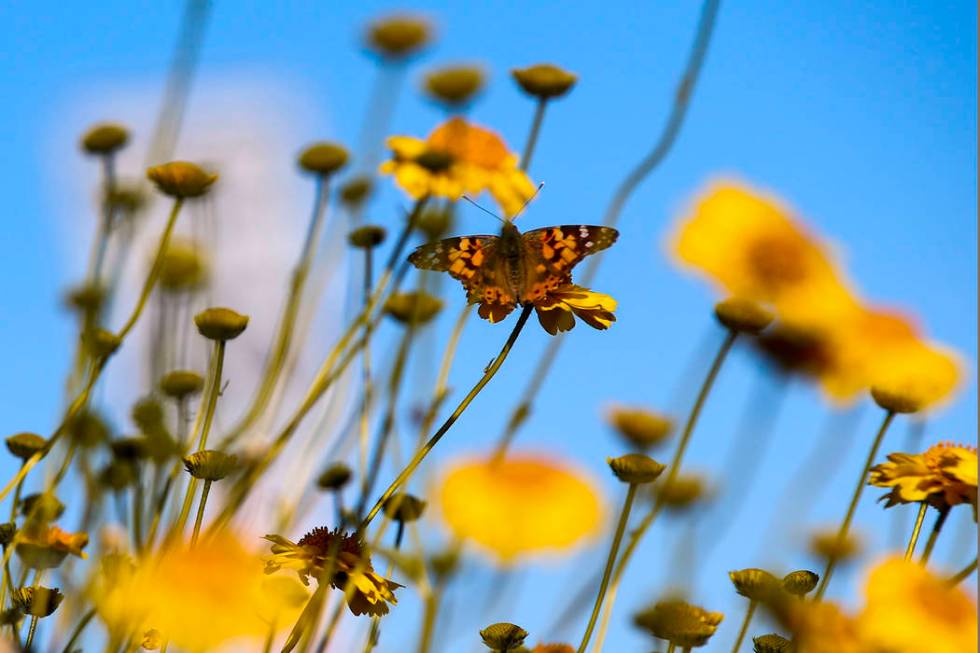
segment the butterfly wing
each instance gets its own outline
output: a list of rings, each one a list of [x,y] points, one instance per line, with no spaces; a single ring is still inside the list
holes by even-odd
[[[570,282],[570,274],[573,267],[586,257],[603,250],[614,244],[619,235],[617,230],[610,227],[583,225],[564,225],[531,230],[522,235],[525,251],[525,281],[520,300],[533,302],[543,298],[545,294],[563,284]]]
[[[479,315],[493,322],[499,321],[512,311],[516,303],[516,298],[510,288],[506,261],[497,254],[498,236],[479,235],[450,238],[418,247],[409,257],[409,261],[419,269],[443,271],[460,281],[467,293],[469,302],[480,304]]]

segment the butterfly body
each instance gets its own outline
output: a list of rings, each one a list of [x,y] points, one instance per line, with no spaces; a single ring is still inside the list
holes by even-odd
[[[420,269],[445,271],[462,283],[470,302],[480,304],[480,316],[497,322],[519,305],[531,304],[543,300],[549,292],[571,282],[571,269],[585,257],[612,246],[619,233],[610,227],[579,225],[567,225],[543,228],[521,233],[513,223],[507,221],[498,236],[482,235],[451,238],[420,246],[410,256],[408,260]]]

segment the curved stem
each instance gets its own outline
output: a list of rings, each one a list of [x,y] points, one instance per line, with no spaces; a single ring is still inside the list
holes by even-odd
[[[79,638],[84,630],[94,617],[97,611],[93,608],[86,612],[74,629],[69,639],[62,650],[62,653],[71,653],[74,644]]]
[[[908,561],[912,558],[920,533],[928,505],[926,502],[921,502],[917,515],[913,530],[907,545],[904,557],[904,560]]]
[[[971,563],[970,563],[963,569],[948,580],[948,584],[955,586],[970,576],[977,569],[978,561],[976,556]]]
[[[738,653],[753,617],[758,604],[755,600],[750,601],[737,638],[732,649],[732,653]]]
[[[533,305],[528,304],[524,307],[513,330],[498,355],[487,368],[483,376],[464,398],[453,412],[425,445],[418,449],[415,455],[405,468],[384,492],[371,510],[361,522],[360,529],[365,529],[383,507],[384,502],[404,485],[422,461],[462,414],[483,388],[494,376],[505,360],[533,310]]]
[[[940,532],[944,526],[949,513],[950,509],[948,506],[940,509],[920,560],[920,564],[924,566],[928,563]]]
[[[587,627],[577,650],[578,653],[584,653],[587,647],[598,618],[602,604],[608,588],[612,571],[625,530],[638,485],[632,482],[629,486],[607,559],[599,589]]]
[[[893,411],[886,411],[885,417],[871,446],[862,472],[858,480],[845,516],[839,528],[836,540],[839,545],[845,541],[870,470],[876,458],[884,436],[895,415]],[[817,602],[821,601],[829,584],[830,579],[838,561],[837,556],[830,556],[823,573],[814,600]]]

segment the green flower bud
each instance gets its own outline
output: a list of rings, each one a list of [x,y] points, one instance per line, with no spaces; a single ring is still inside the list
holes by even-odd
[[[635,625],[662,639],[668,640],[679,647],[697,647],[704,646],[716,631],[724,616],[722,613],[707,611],[700,607],[676,600],[660,601],[653,606],[635,615],[634,620]]]
[[[112,491],[118,492],[123,490],[136,481],[136,473],[132,464],[118,460],[114,460],[104,467],[99,474],[98,478],[101,484]]]
[[[425,235],[427,240],[431,242],[440,239],[448,232],[452,225],[454,220],[454,213],[450,207],[428,206],[421,211],[416,220],[413,226]]]
[[[194,198],[206,194],[217,179],[218,175],[207,172],[193,162],[175,161],[147,168],[147,177],[157,188],[163,194],[176,198]]]
[[[405,493],[396,493],[385,501],[383,508],[386,516],[396,521],[403,522],[410,522],[418,520],[424,512],[426,506],[426,502],[412,495]]]
[[[191,395],[199,393],[202,389],[204,385],[204,378],[198,373],[188,370],[175,370],[164,375],[161,379],[159,385],[161,391],[167,396],[179,400]]]
[[[298,156],[298,164],[305,171],[323,176],[327,176],[339,170],[347,163],[349,156],[345,148],[337,144],[326,142],[319,142],[308,147]]]
[[[646,450],[665,441],[672,433],[674,426],[673,420],[664,415],[640,408],[633,408],[622,406],[614,406],[607,412],[607,420],[626,441],[641,451]]]
[[[83,448],[90,448],[100,444],[109,438],[110,429],[103,419],[97,414],[88,410],[82,410],[71,419],[66,426],[67,432],[74,442]]]
[[[131,410],[131,418],[138,428],[143,432],[150,432],[160,429],[164,423],[164,414],[162,405],[155,397],[149,396],[141,399],[135,402]]]
[[[246,328],[249,321],[249,317],[238,313],[228,308],[215,307],[207,309],[196,315],[194,320],[200,334],[206,338],[217,341],[227,341],[238,337]]]
[[[403,293],[392,293],[385,302],[384,307],[385,313],[402,323],[417,326],[426,324],[436,317],[443,306],[443,301],[423,291],[414,291]]]
[[[94,155],[104,155],[111,154],[125,146],[129,139],[129,132],[124,126],[114,123],[102,123],[94,126],[85,133],[81,140],[81,147],[86,153]]]
[[[184,292],[191,292],[201,288],[207,283],[209,276],[209,265],[200,244],[188,239],[176,238],[171,241],[162,258],[159,279],[160,288],[166,291],[175,293]]]
[[[430,41],[432,29],[430,23],[425,19],[415,16],[402,15],[386,17],[375,21],[369,26],[366,40],[369,49],[384,58],[393,60],[405,58],[417,52]]]
[[[782,580],[782,586],[785,591],[791,594],[802,597],[812,591],[817,585],[819,581],[819,577],[816,573],[806,570],[797,570],[786,575]]]
[[[774,319],[774,314],[754,301],[733,297],[716,304],[714,310],[717,320],[724,326],[732,331],[753,334],[757,334],[764,330]]]
[[[83,338],[86,348],[91,356],[96,359],[104,359],[114,354],[122,342],[120,337],[114,333],[102,328],[96,328],[87,332]]]
[[[521,646],[528,635],[527,631],[516,625],[510,623],[503,622],[490,625],[480,631],[480,635],[485,645],[492,650],[504,653],[511,652]]]
[[[343,488],[350,480],[352,476],[352,472],[349,466],[342,462],[338,462],[330,465],[321,473],[317,480],[317,484],[320,489],[328,491],[337,491]]]
[[[923,407],[922,401],[917,397],[899,390],[887,389],[875,386],[871,388],[871,395],[876,404],[884,410],[900,414],[909,414],[919,412]]]
[[[776,634],[768,634],[753,638],[753,649],[754,653],[789,653],[792,649],[792,642],[785,638]]]
[[[613,472],[620,481],[631,484],[642,484],[654,482],[667,467],[642,453],[632,453],[615,458],[608,458],[607,463]]]
[[[451,107],[466,105],[484,87],[485,75],[483,69],[478,66],[465,65],[448,66],[429,72],[424,79],[424,89],[432,98]]]
[[[515,69],[511,71],[512,76],[526,94],[544,100],[560,97],[568,93],[577,81],[577,75],[550,64],[539,64],[521,69]]]
[[[752,601],[761,601],[769,599],[780,586],[779,581],[769,572],[761,569],[753,568],[729,572],[729,576],[738,594]]]
[[[235,470],[238,464],[238,460],[236,456],[213,450],[202,450],[186,456],[183,460],[186,469],[193,477],[208,481],[216,481],[221,480]]]
[[[35,587],[22,587],[13,591],[11,599],[16,607],[24,614],[41,618],[49,616],[58,608],[64,597],[58,589],[47,588],[40,586]]]
[[[361,205],[368,197],[372,190],[373,184],[371,178],[366,176],[358,176],[350,179],[340,187],[340,197],[343,203],[351,207],[356,207]]]
[[[28,460],[36,453],[44,451],[47,444],[47,440],[38,434],[26,432],[22,432],[8,437],[5,442],[10,453],[24,461]]]
[[[691,508],[699,501],[708,498],[708,485],[704,478],[696,474],[679,473],[669,484],[662,484],[654,487],[654,492],[658,500],[662,502],[665,508],[677,512]]]
[[[67,306],[83,314],[94,314],[99,312],[103,305],[106,297],[106,292],[105,288],[97,284],[88,283],[71,289],[65,294],[65,302]]]
[[[366,225],[356,229],[349,234],[348,239],[351,245],[358,248],[369,249],[380,245],[384,240],[386,236],[386,231],[383,227],[375,225]]]
[[[21,514],[25,517],[35,521],[45,523],[54,521],[60,518],[65,510],[65,504],[58,499],[53,493],[47,492],[33,493],[21,498],[20,505]]]

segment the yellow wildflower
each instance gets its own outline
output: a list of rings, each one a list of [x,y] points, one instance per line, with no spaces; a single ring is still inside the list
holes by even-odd
[[[87,557],[82,549],[88,544],[89,538],[85,532],[69,533],[55,526],[48,526],[41,524],[36,524],[25,527],[15,546],[16,554],[29,566],[36,569],[46,569],[58,567],[67,555],[71,554],[83,559]]]
[[[933,446],[921,454],[892,453],[887,456],[888,462],[878,464],[871,469],[869,484],[892,490],[882,498],[887,499],[886,508],[899,504],[927,501],[939,510],[963,503],[977,505],[977,471],[978,459],[977,448],[945,442]]]
[[[896,557],[884,560],[870,572],[865,588],[866,605],[857,617],[857,626],[866,651],[886,651],[890,653],[918,653],[922,651],[933,653],[968,653],[977,651],[977,606],[964,590],[950,585],[944,579],[938,578],[920,565]]]
[[[437,491],[437,496],[443,517],[449,529],[459,538],[472,541],[503,564],[510,564],[525,556],[569,549],[588,537],[597,533],[602,523],[602,504],[599,492],[593,481],[559,460],[528,454],[510,454],[499,461],[493,456],[468,460],[455,465],[445,474]]]
[[[792,217],[790,210],[779,201],[744,186],[729,182],[720,182],[714,184],[699,196],[689,216],[683,220],[674,233],[671,249],[679,261],[707,276],[722,292],[773,306],[782,323],[795,326],[831,325],[856,307],[856,301],[836,268],[827,248]]]
[[[708,611],[698,606],[677,600],[664,600],[634,615],[634,624],[640,628],[659,638],[667,640],[675,645],[687,648],[704,646],[716,631],[724,616],[722,613]]]
[[[778,604],[770,605],[782,623],[793,635],[795,653],[870,653],[860,640],[857,623],[834,602],[784,601]]]
[[[426,140],[405,136],[393,136],[386,141],[394,156],[380,166],[380,173],[393,175],[398,186],[415,199],[431,195],[457,200],[465,193],[476,195],[484,191],[489,191],[506,215],[514,216],[534,194],[535,186],[524,172],[518,168],[518,157],[496,133],[468,122],[461,117],[454,117],[437,127]]]
[[[265,539],[273,543],[271,549],[273,556],[266,561],[266,573],[273,573],[282,568],[295,569],[304,585],[308,585],[310,575],[317,579],[328,569],[333,569],[328,583],[335,589],[346,590],[348,582],[352,583],[353,591],[348,601],[348,607],[354,615],[367,614],[377,616],[388,614],[388,603],[397,604],[393,591],[403,586],[387,579],[374,572],[366,546],[357,534],[343,532],[339,529],[330,530],[324,527],[316,527],[295,543],[279,535],[266,535]]]
[[[572,284],[567,284],[547,293],[542,299],[535,302],[535,308],[539,321],[544,329],[551,335],[571,330],[575,325],[575,316],[596,329],[605,331],[616,319],[613,313],[618,303],[611,296],[594,292],[586,288]]]

